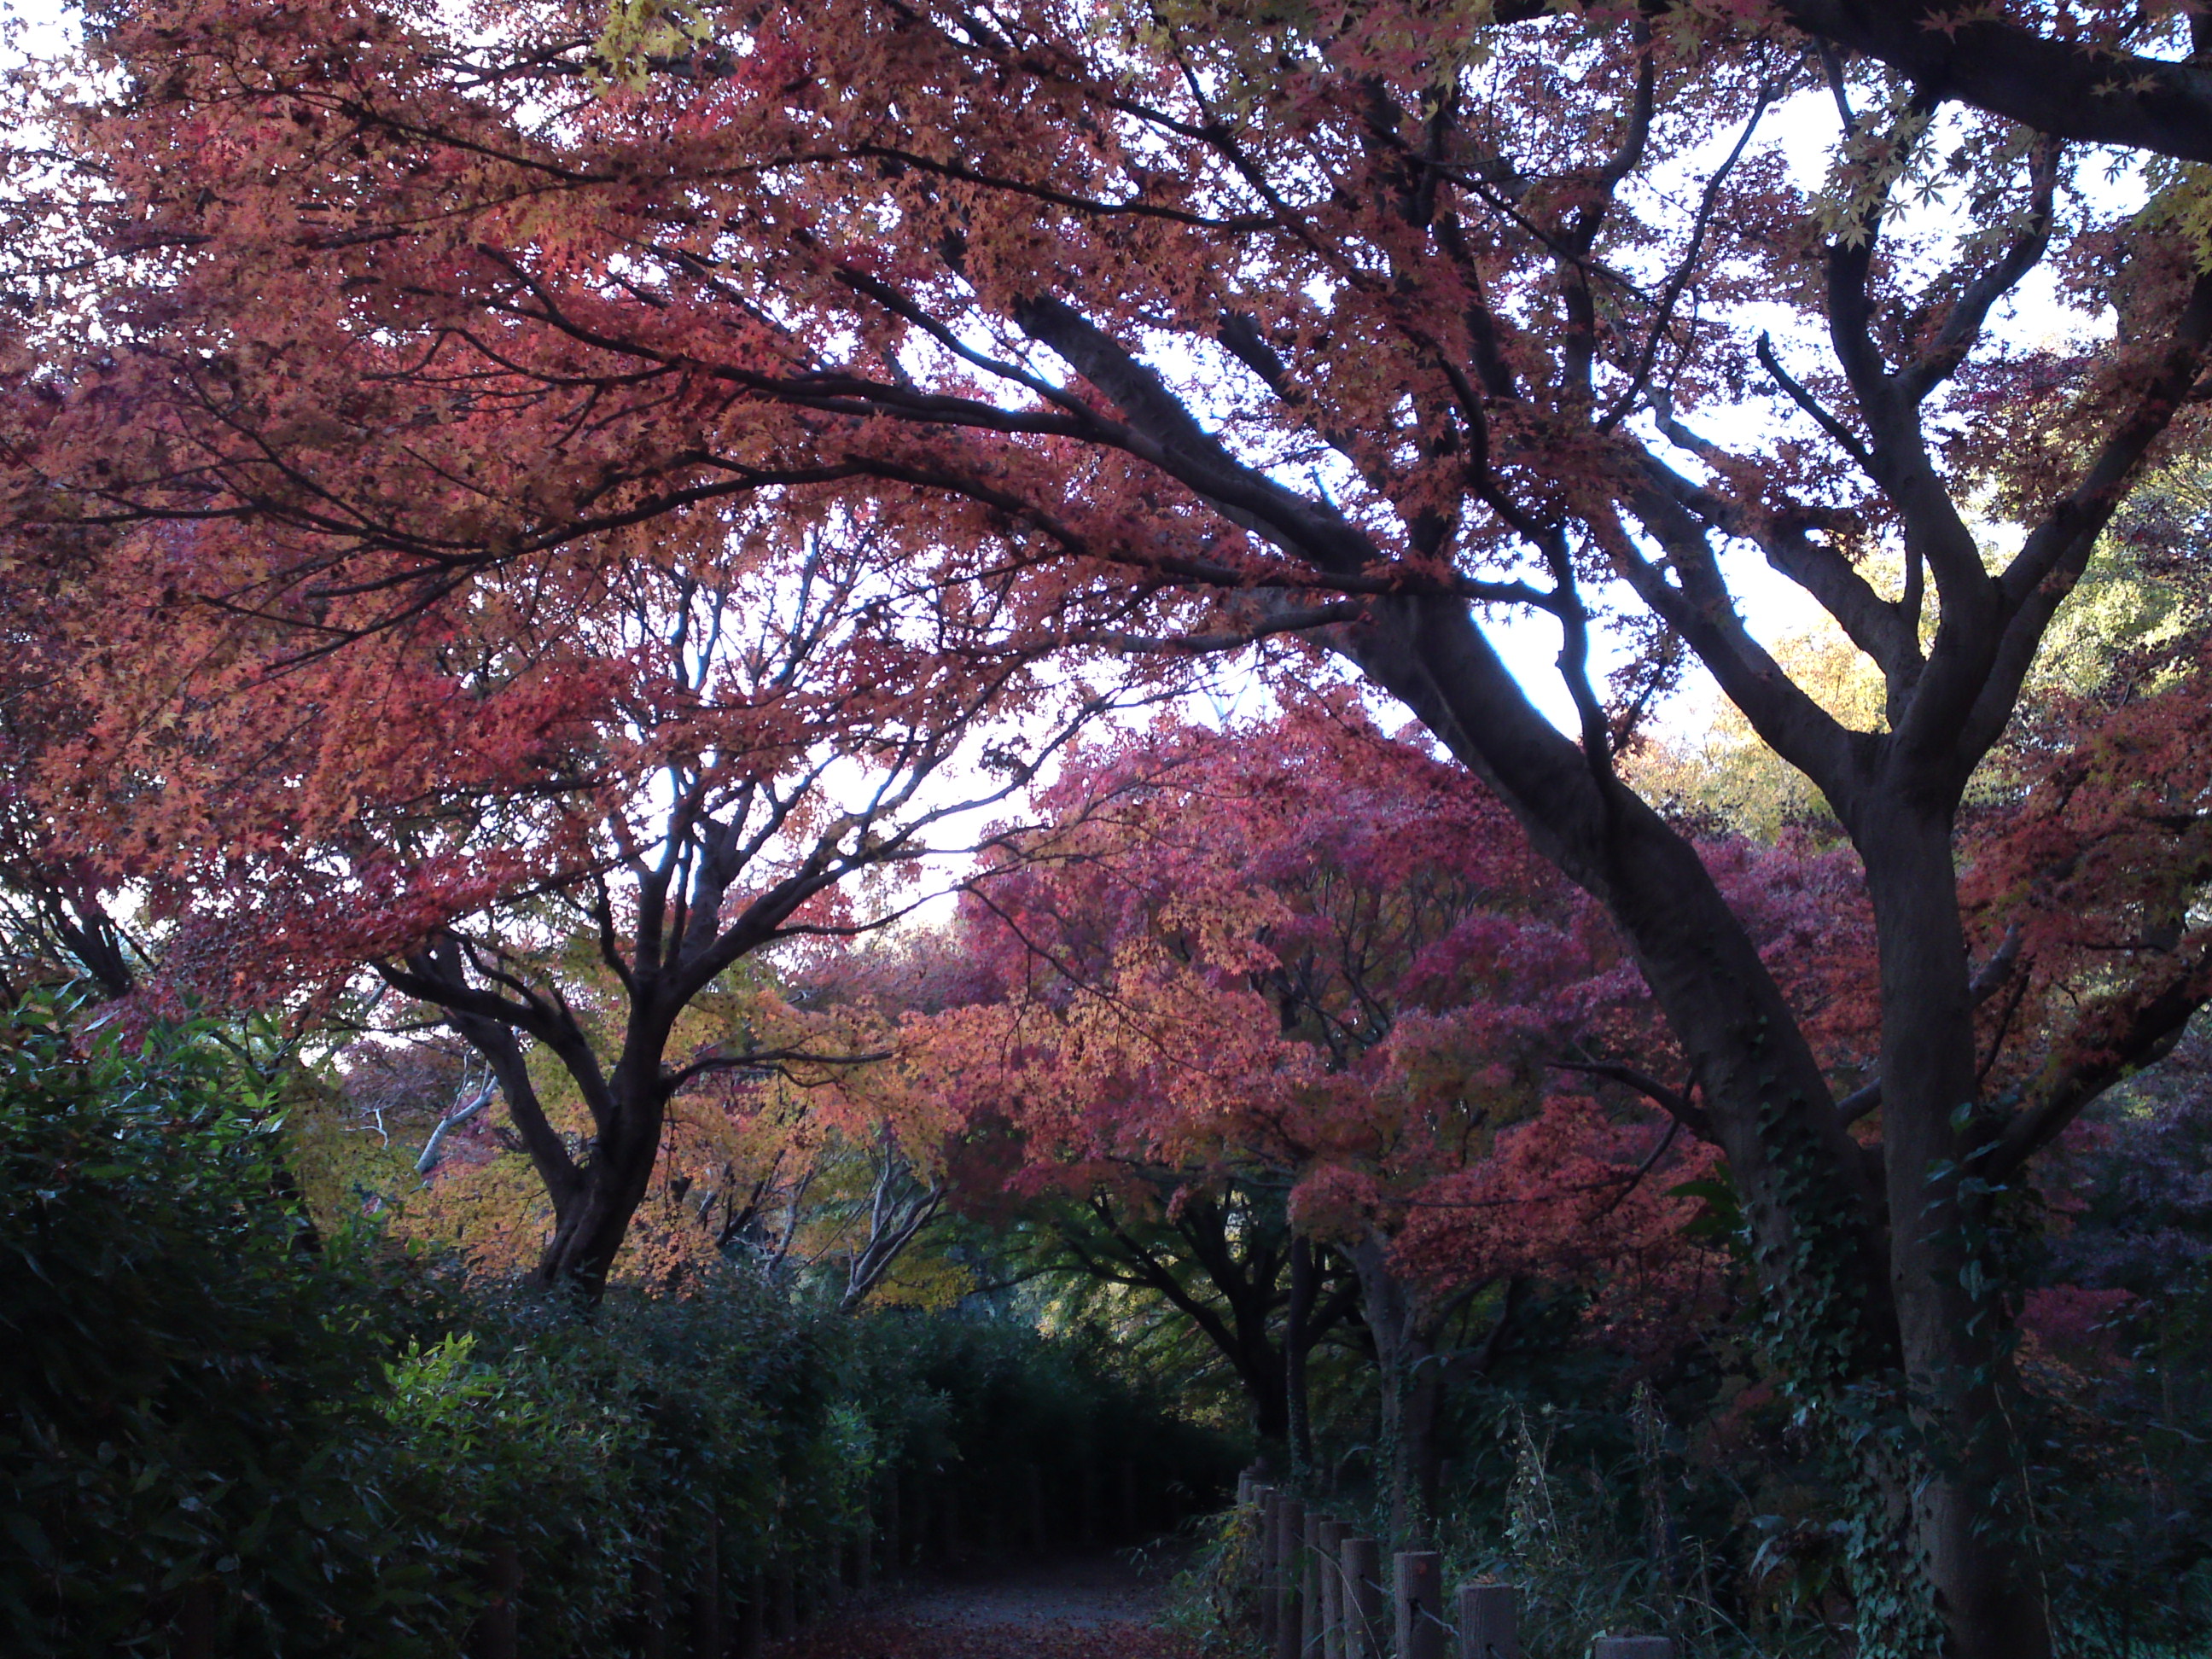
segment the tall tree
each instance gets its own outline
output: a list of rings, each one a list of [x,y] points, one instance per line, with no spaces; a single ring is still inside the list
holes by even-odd
[[[1953,830],[1969,779],[2002,732],[2045,634],[2148,456],[2195,414],[2212,320],[2194,175],[2159,176],[2148,211],[2075,185],[2080,153],[1952,103],[1945,79],[1914,80],[1687,13],[1596,7],[1474,34],[1418,4],[1328,15],[834,2],[730,10],[522,7],[464,39],[422,13],[339,4],[247,15],[213,3],[102,14],[95,92],[50,113],[63,149],[86,163],[33,216],[58,292],[34,341],[53,361],[31,384],[32,535],[191,519],[226,549],[147,587],[320,622],[329,593],[385,592],[389,619],[471,568],[536,569],[601,533],[702,501],[801,488],[839,492],[907,541],[917,573],[953,562],[1022,589],[1072,643],[1197,649],[1297,633],[1409,707],[1620,927],[1698,1079],[1696,1127],[1723,1148],[1746,1205],[1777,1355],[1809,1414],[1848,1431],[1864,1476],[1856,1563],[1865,1650],[2037,1657],[2050,1647],[2002,1427],[2008,1370],[1989,1238],[1996,1198],[2100,1085],[2165,1043],[2204,994],[2207,941],[2190,921],[2088,990],[2094,1041],[2069,1043],[2016,1095],[1984,1086],[1976,954],[1960,901]],[[1636,713],[1686,652],[1832,806],[1863,864],[1879,937],[1878,1144],[1861,1143],[1806,1030],[1695,846],[1626,784],[1613,762]],[[1826,611],[1883,677],[1884,719],[1853,727],[1808,696],[1743,623],[1723,552],[1747,549]],[[2117,320],[2095,350],[2027,349],[1990,334],[2005,300],[2045,263]],[[1508,670],[1490,627],[1501,611],[1556,630],[1574,730],[1562,733]],[[1833,100],[1830,180],[1808,196],[1759,137],[1774,107],[1811,92]],[[2202,73],[2168,64],[2073,108],[2149,107]],[[1592,653],[1607,632],[1644,646],[1604,685]],[[1899,559],[1893,589],[1861,569],[1870,546]]]
[[[303,657],[290,629],[216,623],[205,635],[162,613],[85,642],[72,682],[106,711],[100,724],[41,757],[46,809],[92,860],[137,860],[173,940],[148,996],[292,1003],[334,990],[360,965],[467,1042],[486,1065],[555,1214],[536,1279],[598,1295],[659,1164],[672,1098],[709,1077],[840,1060],[732,970],[780,942],[863,932],[915,902],[900,873],[949,851],[933,833],[1005,799],[1097,703],[1083,696],[1019,729],[1034,688],[1016,609],[981,596],[958,618],[933,594],[918,647],[874,538],[836,521],[755,531],[711,509],[690,546],[661,526],[652,546],[615,538],[554,570],[471,572],[410,619],[333,653]],[[549,1067],[587,1125],[568,1133],[547,1098]],[[909,1208],[896,1170],[886,1170],[883,1202]]]
[[[1677,1069],[1637,981],[1595,907],[1531,853],[1508,814],[1462,771],[1382,734],[1340,693],[1219,732],[1171,725],[1074,760],[1040,802],[1044,823],[1000,855],[1020,860],[970,891],[960,950],[977,968],[976,1001],[910,1030],[915,1063],[1007,1127],[1024,1157],[1009,1186],[1072,1196],[1089,1212],[1069,1241],[1092,1270],[1166,1297],[1210,1334],[1253,1387],[1262,1431],[1289,1438],[1304,1462],[1302,1361],[1327,1328],[1356,1307],[1378,1370],[1380,1460],[1400,1532],[1416,1533],[1436,1508],[1446,1329],[1474,1298],[1517,1275],[1601,1284],[1626,1256],[1694,1256],[1676,1237],[1690,1207],[1663,1194],[1706,1163],[1640,1100],[1619,1121],[1589,1102],[1546,1099],[1557,1079],[1644,1075],[1619,1059]],[[1184,1255],[1211,1277],[1234,1318],[1220,1319],[1175,1275]],[[1179,1231],[1186,1249],[1158,1249],[1148,1233]],[[1159,1217],[1150,1226],[1128,1214],[1133,1191]]]

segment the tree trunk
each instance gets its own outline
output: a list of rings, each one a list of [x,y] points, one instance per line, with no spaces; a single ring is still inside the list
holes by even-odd
[[[1410,706],[1434,734],[1505,800],[1541,853],[1606,907],[1688,1058],[1710,1121],[1704,1127],[1726,1154],[1751,1227],[1763,1285],[1784,1320],[1820,1329],[1822,1347],[1852,1376],[1881,1370],[1896,1353],[1876,1184],[1862,1152],[1837,1118],[1826,1080],[1785,999],[1691,843],[1535,710],[1462,604],[1410,598],[1373,605],[1373,625],[1343,645],[1366,675]],[[1835,1279],[1809,1284],[1791,1264],[1847,1262]]]
[[[1269,1237],[1271,1228],[1232,1229],[1221,1203],[1201,1193],[1191,1198],[1172,1224],[1185,1249],[1224,1305],[1219,1309],[1207,1304],[1116,1219],[1110,1201],[1095,1194],[1087,1209],[1117,1246],[1128,1278],[1109,1270],[1104,1276],[1117,1282],[1142,1284],[1158,1291],[1188,1318],[1233,1368],[1252,1407],[1255,1435],[1265,1444],[1285,1448],[1291,1431],[1284,1353],[1272,1333],[1273,1316],[1282,1301],[1279,1287],[1288,1252]],[[1086,1271],[1099,1272],[1079,1231],[1070,1227],[1062,1235]]]
[[[661,1066],[669,1032],[680,1006],[644,981],[633,984],[621,1055],[611,1073],[603,1075],[591,1042],[568,1008],[507,1001],[471,983],[461,940],[447,933],[399,963],[379,962],[376,971],[394,988],[445,1010],[449,1025],[483,1056],[499,1083],[507,1113],[554,1206],[556,1223],[531,1278],[539,1289],[570,1291],[589,1304],[598,1301],[656,1168],[668,1094]],[[525,1030],[566,1069],[591,1111],[598,1133],[573,1154],[538,1097],[520,1033]]]
[[[1425,1324],[1407,1344],[1411,1370],[1405,1388],[1401,1431],[1403,1461],[1401,1481],[1411,1495],[1413,1513],[1420,1518],[1417,1541],[1424,1547],[1435,1541],[1434,1533],[1440,1514],[1443,1467],[1440,1435],[1447,1381],[1444,1364],[1436,1350],[1440,1332],[1436,1324]]]
[[[586,1150],[579,1164],[577,1189],[567,1203],[557,1207],[556,1226],[533,1272],[531,1282],[544,1289],[568,1291],[592,1303],[600,1298],[634,1218],[648,1189],[657,1164],[665,1108],[657,1080],[643,1088],[620,1088],[624,1079],[618,1070],[607,1133]]]
[[[2008,1473],[2014,1462],[2001,1395],[2008,1379],[1995,1267],[1988,1255],[1988,1199],[1973,1179],[1975,1161],[1994,1141],[1978,1107],[1976,1047],[1967,949],[1959,915],[1949,813],[1895,810],[1855,815],[1854,837],[1862,841],[1878,926],[1882,998],[1881,1118],[1889,1212],[1893,1218],[1890,1269],[1911,1419],[1929,1443],[1894,1499],[1911,1507],[1912,1528],[1955,1659],[2045,1659],[2051,1648],[2045,1601],[2024,1569],[2026,1522]]]
[[[1437,1463],[1435,1438],[1441,1383],[1433,1361],[1435,1329],[1419,1292],[1391,1269],[1388,1260],[1391,1240],[1378,1232],[1346,1248],[1361,1285],[1363,1313],[1375,1345],[1380,1404],[1377,1440],[1381,1473],[1386,1483],[1391,1535],[1396,1548],[1412,1547],[1429,1534]]]
[[[1606,907],[1689,1059],[1705,1121],[1693,1125],[1722,1147],[1743,1205],[1767,1314],[1767,1341],[1791,1389],[1818,1407],[1893,1397],[1893,1376],[1904,1370],[1921,1425],[1960,1462],[1902,1469],[1880,1435],[1861,1439],[1861,1474],[1886,1493],[1897,1546],[1886,1566],[1899,1605],[1862,1620],[1870,1651],[1909,1651],[1921,1595],[1931,1590],[1949,1659],[2041,1659],[2050,1650],[2044,1607],[2027,1589],[2020,1534],[2003,1498],[1996,1316],[1975,1291],[1968,1239],[1981,1220],[1955,1170],[1972,1143],[1950,1126],[1954,1109],[1971,1125],[1976,1084],[1966,951],[1958,918],[1948,805],[1912,815],[1897,779],[1869,777],[1861,802],[1837,801],[1867,868],[1881,951],[1883,1136],[1881,1172],[1842,1124],[1818,1060],[1751,939],[1686,839],[1534,710],[1465,610],[1451,601],[1407,598],[1372,604],[1369,624],[1336,641],[1373,681],[1399,697],[1512,808],[1540,851]]]
[[[1312,1339],[1308,1334],[1317,1290],[1318,1272],[1311,1242],[1299,1237],[1292,1241],[1290,1255],[1290,1283],[1283,1347],[1286,1431],[1293,1472],[1302,1475],[1310,1469],[1313,1461],[1309,1399],[1307,1362]]]
[[[1270,1350],[1267,1357],[1273,1363],[1265,1370],[1239,1364],[1239,1376],[1252,1409],[1255,1436],[1265,1446],[1287,1447],[1291,1431],[1286,1389],[1279,1355]]]

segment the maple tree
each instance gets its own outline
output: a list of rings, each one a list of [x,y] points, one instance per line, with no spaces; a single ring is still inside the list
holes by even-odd
[[[980,600],[962,623],[933,605],[927,657],[941,672],[902,672],[909,613],[873,586],[881,569],[870,537],[823,522],[755,535],[717,513],[690,548],[661,526],[650,559],[624,544],[513,582],[483,572],[401,626],[303,662],[289,629],[219,628],[198,657],[158,643],[173,620],[155,613],[84,652],[70,678],[104,716],[41,756],[50,804],[64,802],[80,847],[145,872],[170,937],[149,998],[157,1008],[209,994],[245,1003],[331,994],[367,963],[389,989],[449,1027],[480,1056],[553,1214],[535,1277],[598,1294],[658,1170],[672,1102],[712,1077],[840,1062],[763,983],[732,975],[739,963],[780,942],[863,930],[912,903],[896,872],[939,854],[933,829],[1009,793],[1098,700],[1018,731],[1028,654],[1003,649],[999,608]],[[204,552],[191,537],[153,554],[173,568]],[[862,870],[887,878],[857,902],[841,884]],[[141,678],[149,660],[166,661],[173,678]],[[254,747],[252,769],[237,770],[238,743]]]
[[[1227,1365],[1258,1438],[1310,1464],[1313,1443],[1306,1373],[1314,1350],[1353,1314],[1356,1288],[1338,1267],[1291,1230],[1279,1179],[1226,1164],[1205,1171],[1125,1158],[1108,1171],[1094,1163],[1020,1168],[1018,1160],[981,1165],[972,1156],[955,1164],[952,1199],[963,1214],[994,1225],[995,1247],[1011,1254],[1022,1278],[1075,1273],[1091,1285],[1158,1299],[1163,1322],[1179,1325]],[[1011,1126],[986,1120],[977,1129],[1006,1133],[1005,1154],[1029,1150]]]
[[[934,1135],[920,1116],[883,1097],[884,1068],[838,1066],[715,1073],[671,1097],[652,1176],[611,1268],[613,1277],[665,1292],[689,1292],[737,1269],[780,1295],[849,1312],[871,1301],[933,1308],[955,1301],[969,1281],[951,1265],[909,1254],[939,1214],[946,1194]],[[524,1278],[536,1267],[556,1213],[517,1134],[488,1111],[498,1091],[480,1056],[448,1030],[356,1041],[340,1054],[333,1079],[292,1078],[286,1117],[288,1155],[308,1208],[326,1228],[360,1214],[375,1216],[385,1237],[451,1253],[495,1280]],[[562,1088],[556,1063],[539,1058],[537,1091],[556,1127],[581,1139],[592,1120],[572,1085]],[[679,1022],[679,1048],[696,1049],[699,1022]],[[852,1032],[817,1030],[810,1036],[857,1048]]]
[[[84,711],[55,692],[66,680],[66,659],[74,629],[56,623],[72,605],[67,589],[14,572],[0,584],[0,636],[9,642],[8,660],[0,672],[0,959],[10,999],[37,983],[82,978],[111,999],[129,995],[149,961],[150,943],[118,913],[113,881],[128,872],[104,871],[52,825],[26,785],[48,747],[82,728]]]
[[[1516,1279],[1584,1283],[1596,1291],[1595,1320],[1668,1322],[1668,1275],[1698,1286],[1711,1278],[1679,1235],[1695,1206],[1667,1193],[1711,1164],[1642,1101],[1609,1111],[1555,1088],[1562,1079],[1643,1075],[1612,1055],[1672,1066],[1638,981],[1595,908],[1533,854],[1507,812],[1462,772],[1381,732],[1341,694],[1221,732],[1171,725],[1073,760],[1041,802],[1045,820],[972,887],[955,949],[974,977],[963,1006],[908,1029],[914,1064],[939,1074],[941,1091],[1013,1142],[983,1184],[1050,1199],[1065,1247],[1085,1273],[1164,1296],[1237,1368],[1261,1433],[1310,1465],[1303,1358],[1331,1327],[1357,1316],[1376,1363],[1390,1504],[1408,1534],[1437,1511],[1439,1417],[1448,1377],[1496,1348],[1519,1303]],[[1486,1291],[1498,1306],[1492,1335],[1447,1366],[1438,1348],[1444,1328]]]
[[[1293,1234],[1279,1182],[1228,1161],[1198,1172],[1170,1162],[1097,1159],[1075,1153],[1068,1139],[1023,1110],[1023,1079],[1055,1057],[1034,1052],[1017,1065],[1005,1045],[1040,965],[1056,978],[1069,959],[1051,953],[1064,926],[1077,927],[1094,948],[1131,919],[1067,908],[1060,882],[1027,879],[1033,860],[1054,867],[1130,850],[1121,839],[1119,808],[1152,787],[1153,765],[1139,753],[1102,769],[1095,757],[1044,794],[1036,824],[1000,842],[950,927],[923,927],[831,953],[809,965],[798,994],[809,1009],[859,1007],[903,1017],[903,1029],[883,1039],[906,1075],[897,1092],[926,1097],[934,1106],[934,1167],[961,1216],[990,1231],[994,1253],[1012,1252],[1012,1283],[1072,1268],[1097,1284],[1157,1295],[1220,1354],[1244,1393],[1261,1440],[1303,1443],[1301,1358],[1350,1311],[1342,1284],[1310,1286],[1321,1304],[1289,1330],[1278,1324],[1317,1263],[1310,1246]],[[1001,907],[1042,902],[1050,913],[1042,937]],[[1178,1046],[1181,999],[1169,999],[1159,1035]],[[1176,1109],[1161,1101],[1155,1124],[1167,1123]]]
[[[2193,173],[2154,171],[2148,210],[2081,185],[2085,155],[1954,103],[1962,96],[2070,133],[2188,149],[2194,66],[2099,57],[2180,40],[2179,14],[2105,10],[2082,20],[2086,53],[2025,15],[1939,20],[1911,5],[1782,12],[1905,71],[1688,11],[1457,17],[1395,3],[1331,17],[1243,9],[1101,15],[1032,3],[981,11],[848,2],[744,10],[523,7],[460,37],[426,12],[191,5],[104,14],[92,48],[111,89],[46,112],[64,157],[15,283],[44,300],[13,443],[37,478],[26,536],[114,534],[149,593],[212,599],[351,640],[483,571],[556,571],[600,538],[719,503],[821,492],[870,515],[927,582],[954,566],[1020,592],[1043,637],[1079,647],[1206,649],[1296,633],[1407,705],[1620,929],[1696,1079],[1671,1100],[1723,1150],[1756,1243],[1774,1353],[1814,1417],[1892,1425],[1854,1441],[1867,1475],[1855,1569],[1869,1649],[2035,1656],[2049,1646],[2002,1438],[2005,1316],[1983,1258],[1996,1198],[2100,1086],[2160,1048],[2204,992],[2204,940],[2188,925],[2098,984],[2089,1024],[2013,1094],[1990,1092],[1976,954],[1999,980],[2020,956],[1970,937],[1958,897],[1954,821],[2055,616],[2148,455],[2192,424],[2212,313]],[[1863,860],[1878,934],[1880,1055],[1846,1109],[1749,930],[1690,840],[1628,787],[1615,761],[1635,715],[1688,655],[1829,803]],[[1827,611],[1884,680],[1882,720],[1853,726],[1822,708],[1741,623],[1720,553],[1748,547]],[[2039,265],[2114,307],[2113,337],[2084,351],[2007,345],[1990,319]],[[1556,630],[1577,729],[1559,732],[1507,670],[1486,619],[1515,609]],[[1832,100],[1831,179],[1808,195],[1759,132],[1801,94]],[[1594,636],[1644,645],[1603,684]],[[1894,587],[1862,572],[1874,547],[1898,558]],[[1730,413],[1764,398],[1774,416],[1749,432]]]

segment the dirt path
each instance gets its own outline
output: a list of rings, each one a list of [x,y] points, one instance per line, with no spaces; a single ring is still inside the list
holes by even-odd
[[[1121,1559],[1090,1555],[894,1589],[863,1602],[851,1602],[796,1639],[769,1648],[772,1659],[1192,1659],[1189,1647],[1158,1629],[1166,1574],[1141,1574]]]

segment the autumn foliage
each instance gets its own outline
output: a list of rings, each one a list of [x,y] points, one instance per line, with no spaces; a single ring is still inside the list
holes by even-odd
[[[933,1019],[919,1035],[975,1109],[1009,1114],[1028,1149],[1024,1185],[1115,1183],[1126,1172],[1161,1171],[1201,1188],[1214,1172],[1249,1168],[1285,1184],[1302,1224],[1322,1236],[1389,1212],[1389,1233],[1434,1183],[1486,1159],[1496,1135],[1535,1116],[1559,1078],[1549,1062],[1571,1056],[1637,989],[1600,917],[1535,859],[1498,806],[1450,769],[1387,738],[1340,697],[1229,732],[1165,726],[1073,763],[1047,797],[1051,827],[1013,851],[1010,869],[981,880],[966,902],[960,948],[976,963],[972,1003]],[[1464,1258],[1437,1264],[1445,1275],[1480,1267]]]
[[[2172,8],[1938,14],[1905,0],[1679,8],[938,5],[523,5],[459,25],[435,7],[103,7],[73,64],[14,82],[5,260],[18,314],[0,349],[9,617],[28,617],[6,852],[62,946],[104,893],[143,893],[167,938],[149,995],[333,1009],[361,965],[481,1056],[556,1218],[538,1279],[598,1291],[706,1079],[858,1062],[720,1003],[735,970],[895,919],[946,823],[1012,807],[1085,724],[1234,651],[1310,690],[1338,672],[1411,712],[1420,733],[1382,740],[1325,696],[1242,748],[1170,728],[1093,749],[1045,796],[1048,823],[999,831],[964,923],[989,983],[931,1023],[951,1086],[1013,1123],[1032,1187],[1138,1182],[1163,1206],[1230,1178],[1277,1183],[1307,1241],[1341,1243],[1386,1375],[1415,1376],[1439,1305],[1540,1258],[1607,1288],[1694,1281],[1661,1179],[1724,1167],[1777,1385],[1855,1474],[1848,1572],[1863,1650],[2038,1659],[2052,1650],[2013,1423],[2008,1236],[2035,1164],[2097,1098],[2170,1050],[2211,992],[2193,658],[2045,700],[2034,665],[2144,475],[2200,443],[2212,331],[2199,25]],[[1724,843],[1633,787],[1652,711],[1693,663],[1832,816],[1767,847]],[[1834,708],[1747,620],[1746,555],[1796,586],[1880,687]],[[2007,310],[2043,270],[2082,339],[2023,338]],[[1553,710],[1506,664],[1538,635],[1559,677]],[[2087,140],[2143,151],[2132,198]]]

